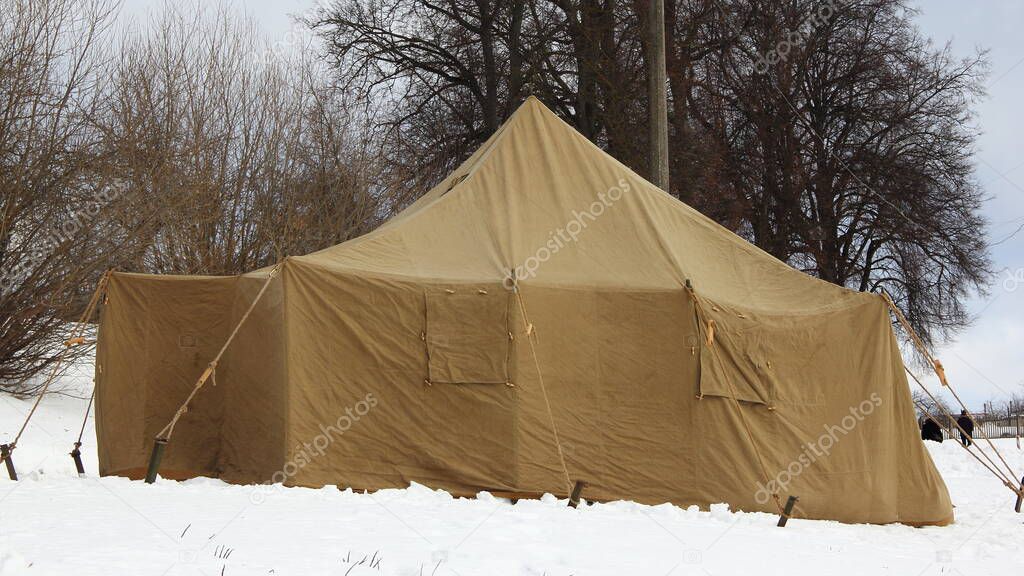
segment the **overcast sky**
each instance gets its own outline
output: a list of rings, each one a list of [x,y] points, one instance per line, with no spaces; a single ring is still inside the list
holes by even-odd
[[[990,284],[990,294],[972,300],[970,307],[976,318],[973,326],[960,334],[955,341],[939,348],[938,355],[945,365],[949,378],[970,407],[979,409],[986,400],[1004,398],[1011,393],[1024,393],[1024,374],[1021,370],[1024,349],[1024,232],[1012,236],[1024,223],[1024,157],[1021,153],[1021,139],[1024,134],[1024,118],[1019,112],[1024,96],[1024,39],[1019,28],[1024,19],[1024,3],[1019,0],[968,2],[961,0],[913,0],[921,12],[917,20],[921,31],[939,47],[951,41],[954,53],[966,57],[979,48],[989,50],[992,69],[986,99],[978,105],[978,124],[984,132],[979,143],[976,177],[988,197],[984,212],[990,223],[989,236],[994,245],[992,252],[997,273]],[[229,6],[254,18],[271,41],[283,41],[297,30],[289,15],[312,9],[314,1],[236,0]],[[162,4],[162,0],[125,0],[125,10],[144,20],[147,12]]]
[[[955,53],[966,56],[978,48],[989,49],[992,70],[988,85],[988,96],[978,107],[978,124],[983,131],[977,156],[976,176],[988,197],[984,212],[990,224],[989,235],[992,243],[1003,241],[991,249],[997,273],[991,284],[989,296],[972,300],[971,309],[976,316],[974,325],[959,335],[955,342],[938,350],[951,381],[972,408],[988,399],[1004,397],[1010,393],[1024,393],[1024,372],[1020,369],[1024,355],[1024,231],[1004,241],[1024,224],[1024,156],[1021,152],[1024,118],[1020,113],[1024,90],[1024,38],[1019,30],[1024,18],[1024,2],[1009,0],[994,2],[965,2],[961,0],[919,0],[919,27],[939,46],[951,41]]]

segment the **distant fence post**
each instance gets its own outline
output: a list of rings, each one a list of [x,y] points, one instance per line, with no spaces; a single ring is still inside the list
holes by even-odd
[[[1022,449],[1021,448],[1020,440],[1021,434],[1021,415],[1018,413],[1016,417],[1016,442],[1018,450]]]

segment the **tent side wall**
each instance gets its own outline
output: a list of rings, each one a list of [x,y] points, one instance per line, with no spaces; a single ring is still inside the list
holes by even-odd
[[[275,474],[283,467],[286,441],[285,416],[287,404],[287,369],[285,349],[285,283],[281,274],[275,277],[242,326],[226,352],[217,373],[224,404],[218,463],[219,476],[229,482],[245,484],[259,484],[275,481]],[[237,326],[266,283],[266,273],[239,277],[230,316],[230,328]]]
[[[850,522],[928,524],[944,524],[952,521],[952,508],[945,485],[913,429],[915,422],[902,362],[885,304],[877,296],[864,294],[857,305],[807,313],[766,314],[706,301],[703,309],[716,324],[715,346],[704,348],[699,386],[704,396],[694,430],[705,436],[700,463],[705,479],[702,500],[734,502],[742,508],[778,511],[768,497],[777,491],[783,501],[789,494],[800,496],[799,516]],[[721,399],[734,389],[742,403],[768,477],[755,459],[737,452],[735,445],[750,445],[734,407]],[[745,465],[755,476],[738,475],[733,471]]]
[[[236,278],[155,276],[117,273],[112,275],[100,322],[96,369],[96,428],[101,474],[143,478],[154,437],[167,423],[191,390],[196,380],[216,353],[228,332]],[[223,416],[223,390],[212,387],[197,398],[189,412],[183,416],[165,456],[161,472],[166,477],[216,476],[220,443],[220,428]]]
[[[549,288],[523,285],[522,306],[535,330],[535,349],[528,345],[521,318],[514,331],[521,344],[516,349],[518,412],[519,490],[530,493],[552,493],[565,496],[568,490],[551,423],[553,417],[571,481],[587,481],[586,497],[602,500],[632,499],[643,502],[697,503],[699,496],[698,448],[692,423],[699,365],[697,335],[692,305],[680,290],[627,292],[587,289]],[[550,417],[544,399],[545,389],[551,404]]]
[[[896,384],[893,391],[893,407],[894,431],[900,452],[897,456],[898,476],[898,499],[900,523],[924,525],[928,524],[947,525],[954,521],[953,505],[946,486],[920,436],[920,431],[900,348],[895,334],[888,323],[889,315],[887,309],[884,313],[888,335],[879,364],[888,368],[888,378]]]
[[[344,274],[298,263],[286,268],[288,330],[288,455],[284,470],[289,484],[311,486],[330,484],[365,489],[404,487],[413,481],[463,494],[486,490],[500,491],[514,489],[516,390],[505,384],[511,358],[507,322],[511,301],[500,283],[473,285],[441,285]],[[481,316],[464,321],[457,316],[461,306],[446,307],[447,298],[466,304]],[[478,343],[468,356],[459,353],[468,339]],[[477,378],[488,382],[451,382],[465,378]]]
[[[413,481],[465,495],[484,490],[530,495],[568,492],[551,424],[553,416],[570,479],[588,481],[587,496],[602,500],[627,499],[648,503],[710,504],[724,501],[741,510],[777,512],[770,493],[801,496],[799,516],[876,523],[944,524],[953,518],[945,486],[916,436],[901,362],[883,304],[867,296],[856,306],[805,314],[768,315],[704,301],[701,309],[716,320],[719,332],[712,340],[697,320],[697,310],[685,291],[619,291],[523,286],[523,306],[501,285],[423,283],[336,273],[307,264],[286,270],[288,331],[288,428],[287,483],[311,486],[330,484],[365,489],[400,487]],[[524,307],[536,333],[536,364],[525,333]],[[504,329],[514,338],[506,344],[494,335]],[[458,374],[471,374],[480,382],[459,381]]]
[[[799,517],[875,523],[946,524],[953,518],[946,487],[916,435],[909,393],[885,306],[878,298],[865,295],[856,306],[805,314],[764,314],[703,300],[700,307],[718,328],[710,337],[685,291],[616,292],[523,287],[524,301],[537,334],[537,352],[570,477],[588,481],[587,496],[600,500],[627,499],[646,503],[709,504],[726,501],[735,509],[778,513],[771,493],[800,496]],[[529,347],[517,347],[518,439],[518,489],[524,492],[565,494],[565,482]]]

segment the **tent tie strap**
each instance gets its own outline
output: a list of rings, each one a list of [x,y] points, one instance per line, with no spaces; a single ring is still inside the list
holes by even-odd
[[[942,385],[947,388],[950,386],[946,376],[945,370],[943,365],[939,359],[936,358],[932,360],[934,370],[939,378]]]
[[[192,391],[185,401],[177,410],[171,420],[157,436],[157,438],[165,441],[169,441],[176,425],[182,416],[189,412],[190,408],[190,403],[199,391],[208,381],[213,380],[215,386],[215,375],[217,364],[217,359],[210,362],[196,383]]]

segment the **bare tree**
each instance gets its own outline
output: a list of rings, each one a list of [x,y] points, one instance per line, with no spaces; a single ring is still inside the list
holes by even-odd
[[[946,424],[948,419],[945,415],[948,414],[955,416],[960,412],[953,412],[948,403],[942,396],[930,396],[918,388],[914,388],[911,395],[918,418],[921,419],[929,416],[933,416],[941,423]]]
[[[535,94],[589,138],[641,173],[647,165],[645,0],[335,0],[306,22],[325,43],[330,72],[303,46],[275,58],[251,25],[218,11],[167,6],[158,18],[123,34],[109,58],[98,51],[113,13],[103,0],[0,0],[0,382],[17,383],[44,368],[89,286],[106,267],[163,273],[235,274],[365,233],[435,183],[490,135],[527,95]],[[916,29],[904,0],[762,3],[745,0],[665,0],[672,192],[782,260],[819,277],[858,290],[888,290],[927,341],[945,336],[968,323],[964,296],[982,288],[989,265],[978,189],[974,182],[972,109],[987,69],[984,54],[962,62],[930,46]]]
[[[437,4],[425,1],[391,0],[369,2],[345,0],[310,17],[308,24],[323,33],[333,62],[343,70],[342,87],[362,96],[364,102],[388,111],[379,118],[379,126],[392,144],[383,151],[387,156],[392,187],[409,191],[424,189],[453,167],[454,163],[490,135],[525,96],[526,62],[521,58],[526,4],[521,0],[454,1]]]
[[[167,273],[235,274],[251,270],[290,255],[310,252],[367,232],[378,224],[394,204],[379,187],[379,162],[372,154],[363,120],[351,112],[346,98],[302,46],[276,57],[250,24],[219,12],[168,6],[148,25],[130,27],[113,47],[114,8],[98,0],[82,3],[69,0],[0,0],[0,317],[0,388],[24,394],[36,389],[30,378],[51,365],[67,333],[67,322],[76,317],[104,269]]]
[[[945,337],[970,321],[963,304],[967,294],[983,290],[989,267],[983,221],[979,214],[982,195],[973,179],[973,146],[978,134],[970,121],[987,69],[984,55],[955,62],[948,49],[933,49],[914,27],[913,13],[903,0],[765,3],[742,0],[666,0],[672,192],[785,262],[823,279],[861,291],[888,290],[927,341]],[[425,190],[495,130],[498,115],[508,115],[529,89],[592,140],[632,168],[646,167],[646,124],[643,20],[649,4],[642,0],[499,0],[493,3],[415,0],[336,0],[313,21],[346,85],[385,92],[388,107],[381,116],[389,159],[407,166],[406,194]]]
[[[210,13],[196,6],[188,14],[169,5],[149,27],[126,36],[105,99],[110,105],[101,118],[105,156],[130,195],[118,226],[123,230],[147,229],[147,239],[121,252],[127,268],[162,273],[232,274],[254,269],[293,254],[308,253],[371,230],[381,218],[382,196],[371,189],[377,164],[367,153],[357,120],[349,114],[343,97],[303,49],[277,58],[249,23],[232,18],[225,10]]]
[[[973,151],[978,132],[972,125],[972,104],[980,97],[987,68],[983,54],[964,61],[953,60],[948,49],[934,50],[909,19],[914,15],[900,0],[868,0],[850,3],[797,2],[767,5],[735,3],[722,14],[731,46],[701,66],[694,113],[711,141],[724,143],[716,180],[732,205],[725,211],[742,215],[741,232],[771,254],[823,279],[861,291],[888,290],[926,340],[946,336],[969,321],[963,302],[970,292],[983,290],[989,271],[984,222],[980,215],[982,195],[973,178]]]
[[[17,393],[29,393],[36,387],[28,378],[49,367],[67,334],[66,324],[107,265],[108,242],[95,231],[95,223],[120,194],[95,168],[95,145],[98,138],[89,121],[98,106],[92,87],[97,75],[96,58],[101,36],[111,17],[111,6],[101,0],[82,2],[67,0],[0,0],[0,384]],[[72,356],[86,348],[75,348]]]

